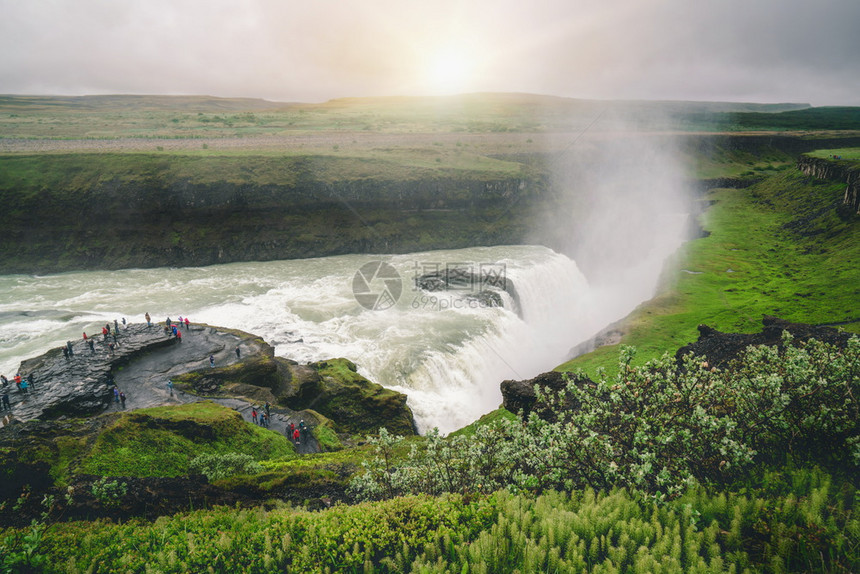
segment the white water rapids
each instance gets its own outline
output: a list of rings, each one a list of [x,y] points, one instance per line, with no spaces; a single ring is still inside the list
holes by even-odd
[[[638,290],[616,291],[607,305],[606,291],[593,292],[573,261],[542,246],[498,246],[391,256],[353,255],[301,260],[229,264],[198,268],[133,269],[108,272],[76,272],[44,276],[0,275],[0,372],[11,378],[20,362],[86,333],[96,333],[106,321],[142,322],[147,311],[156,322],[182,315],[192,321],[239,329],[260,335],[275,348],[277,355],[304,362],[343,356],[355,362],[367,378],[408,395],[419,429],[423,432],[435,426],[445,433],[460,428],[501,405],[500,382],[505,379],[525,379],[550,369],[566,359],[570,349],[612,321],[621,318],[652,293],[659,269],[655,270],[648,286],[637,280]],[[505,293],[505,308],[486,307],[467,297],[473,289],[427,293],[414,288],[415,275],[446,266],[471,269],[480,276],[482,269],[494,269],[515,285],[521,311],[517,314],[511,298]],[[379,260],[392,264],[402,280],[402,292],[395,306],[382,310],[365,310],[353,295],[353,278],[363,264]],[[382,283],[375,281],[369,286],[381,290]]]

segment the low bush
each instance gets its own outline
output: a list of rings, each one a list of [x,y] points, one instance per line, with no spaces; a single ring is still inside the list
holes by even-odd
[[[797,462],[822,464],[836,472],[857,476],[860,460],[860,338],[854,336],[843,351],[814,340],[799,344],[786,332],[781,347],[750,347],[736,364],[724,370],[710,368],[700,360],[689,356],[680,364],[667,354],[640,367],[633,367],[634,348],[622,349],[618,374],[611,379],[601,372],[596,383],[574,376],[562,392],[549,394],[536,386],[537,398],[549,406],[552,416],[541,417],[533,411],[526,420],[505,420],[479,428],[472,436],[459,435],[443,442],[435,432],[428,435],[425,449],[414,448],[404,462],[390,455],[399,440],[385,433],[372,440],[380,455],[365,464],[366,472],[353,480],[352,491],[358,499],[378,499],[418,492],[437,494],[441,492],[482,493],[501,487],[530,491],[627,488],[638,495],[658,502],[670,501],[695,484],[725,485],[744,477],[757,467],[754,463],[781,464],[788,453]]]

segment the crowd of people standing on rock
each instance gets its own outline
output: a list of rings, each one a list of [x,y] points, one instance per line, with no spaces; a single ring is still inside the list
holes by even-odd
[[[301,419],[298,425],[291,421],[284,431],[287,438],[297,446],[303,441],[307,442],[310,435],[310,427]],[[252,406],[251,413],[251,418],[253,423],[265,428],[269,428],[271,423],[271,406],[268,401],[262,407]]]
[[[90,356],[98,354],[97,343],[111,356],[121,345],[121,331],[127,329],[129,325],[125,317],[104,323],[101,329],[102,338],[99,342],[97,336],[89,335],[85,330],[82,334],[82,341],[85,349]],[[4,375],[0,375],[0,411],[12,410],[12,406],[9,397],[9,381]],[[34,390],[35,376],[31,371],[25,378],[16,373],[14,380],[17,390],[23,393],[28,393]],[[167,326],[173,325],[173,330],[167,334],[181,339],[179,328],[183,327],[187,330],[190,326],[190,320],[186,317],[180,317],[178,322],[173,322],[167,317]],[[72,340],[67,340],[60,350],[67,361],[72,361],[76,359],[75,344]],[[109,376],[108,385],[113,387],[115,402],[121,403],[124,408],[126,398],[125,393],[117,389],[110,374]],[[145,318],[148,325],[152,326],[151,317],[147,311]]]
[[[114,319],[113,324],[107,322],[101,329],[102,338],[101,345],[104,346],[109,354],[113,354],[120,345],[120,320]],[[86,332],[82,332],[82,339],[85,347],[89,349],[90,355],[97,354],[95,337],[89,336]],[[66,360],[71,360],[75,355],[75,351],[73,342],[69,340],[61,349],[63,355]],[[124,316],[121,320],[124,329],[128,329],[128,324]]]
[[[102,339],[82,332],[82,341],[85,349],[92,355],[97,354],[96,345],[106,348],[108,353],[112,355],[122,342],[121,331],[129,328],[125,317],[106,323],[101,328]],[[35,374],[32,372],[24,376],[18,373],[10,380],[4,375],[0,375],[0,412],[12,410],[9,394],[12,381],[20,393],[29,393],[35,390]],[[285,435],[297,446],[309,440],[310,429],[302,419],[297,426],[292,421],[285,430]],[[182,330],[188,331],[190,327],[190,319],[180,316],[176,322],[168,317],[165,322],[165,334],[176,338],[181,343]],[[271,405],[266,401],[264,405],[252,407],[252,422],[266,428],[271,428]],[[127,396],[115,383],[112,373],[107,374],[107,384],[113,397],[113,402],[122,408],[126,407]],[[70,339],[61,349],[65,359],[70,362],[76,357],[75,344]],[[166,383],[169,395],[174,397],[174,384],[170,380]],[[147,311],[145,318],[147,325],[152,328],[152,318]],[[215,356],[210,354],[209,359],[209,367],[215,367]],[[241,360],[241,351],[237,345],[235,352],[237,360]]]
[[[291,421],[285,432],[287,438],[293,441],[296,446],[300,445],[302,440],[307,441],[311,429],[306,425],[304,420],[301,420],[298,426]]]
[[[167,317],[163,330],[164,330],[165,335],[175,337],[179,343],[182,338],[182,333],[181,329],[184,327],[187,332],[190,327],[190,320],[186,317],[179,316],[178,320],[174,321],[169,317]],[[148,326],[151,326],[151,317],[147,312],[145,316]]]
[[[27,394],[35,390],[35,374],[32,372],[23,377],[20,373],[16,373],[13,379],[14,384],[19,392]],[[10,380],[4,375],[0,375],[0,411],[4,411],[11,410],[11,405],[9,397],[9,392]]]

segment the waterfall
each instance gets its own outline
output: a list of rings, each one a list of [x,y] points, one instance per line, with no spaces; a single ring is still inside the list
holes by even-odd
[[[254,332],[274,346],[276,354],[304,363],[342,356],[356,363],[364,377],[406,394],[420,430],[438,427],[443,433],[456,430],[499,406],[501,380],[530,378],[564,361],[570,348],[628,312],[638,301],[607,315],[572,260],[545,247],[516,245],[429,252],[391,256],[353,255],[303,260],[227,264],[200,268],[158,269],[68,273],[42,277],[0,275],[0,373],[13,374],[20,361],[100,329],[104,323],[116,319],[140,322],[148,311],[156,322],[181,315],[196,321]],[[511,288],[499,291],[505,307],[494,307],[473,296],[479,286],[431,293],[415,288],[415,275],[421,271],[454,265],[493,270],[495,279],[510,282]],[[353,292],[356,272],[372,261],[384,261],[395,269],[401,281],[399,297],[392,307],[373,311],[360,305]]]

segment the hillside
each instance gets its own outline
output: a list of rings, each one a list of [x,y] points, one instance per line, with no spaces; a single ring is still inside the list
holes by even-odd
[[[802,171],[805,155],[797,165],[785,166],[764,177],[759,176],[744,188],[713,187],[705,192],[700,201],[707,206],[700,218],[706,236],[688,242],[664,269],[664,290],[611,329],[625,334],[618,341],[557,367],[559,371],[581,368],[593,373],[596,367],[614,368],[620,344],[636,345],[643,361],[696,339],[696,325],[703,324],[725,332],[757,332],[763,315],[774,315],[791,321],[838,326],[852,332],[860,332],[860,287],[860,219],[855,210],[845,210],[847,184],[844,177],[817,178]],[[824,148],[809,156],[827,157],[835,153]],[[724,167],[731,172],[735,169],[730,162]],[[820,160],[845,164],[851,161]]]

